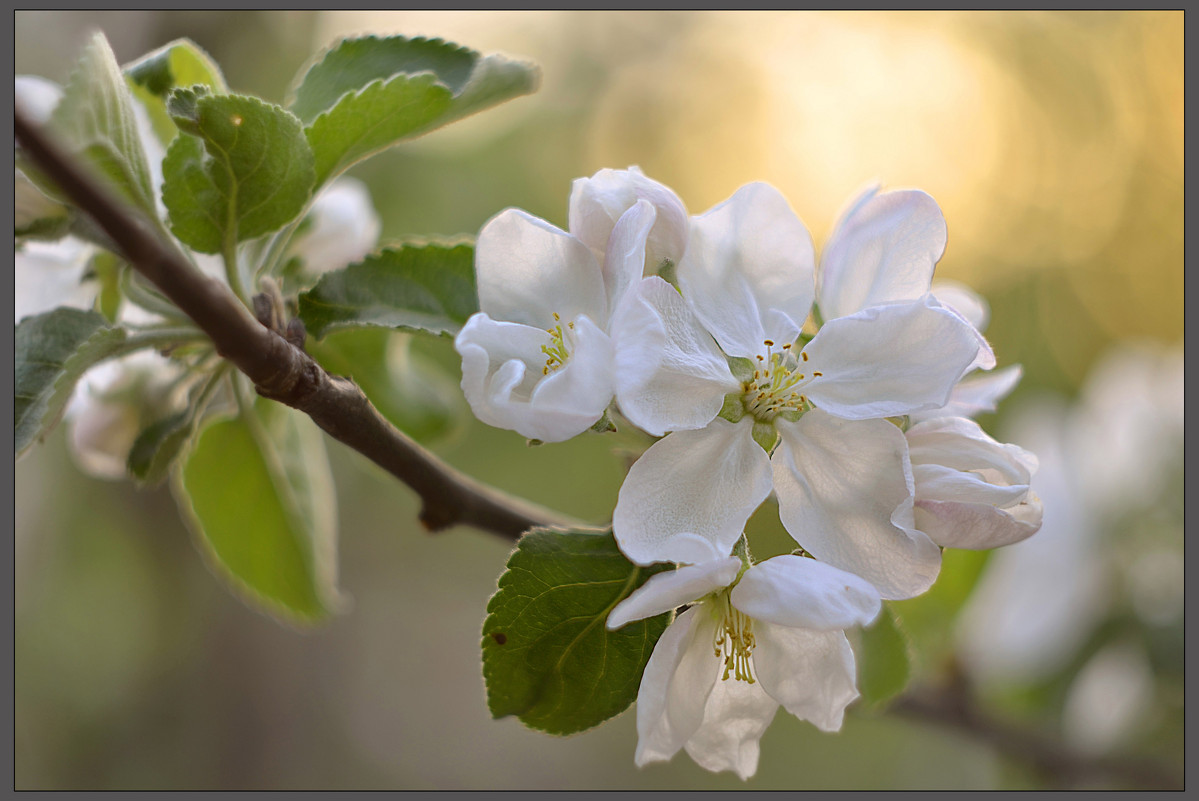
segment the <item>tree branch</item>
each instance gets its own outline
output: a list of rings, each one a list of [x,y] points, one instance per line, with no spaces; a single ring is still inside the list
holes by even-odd
[[[183,311],[211,338],[217,352],[249,377],[261,395],[306,413],[329,435],[366,456],[413,489],[423,501],[419,519],[430,532],[461,523],[514,540],[532,526],[580,525],[564,516],[486,486],[448,466],[386,421],[352,380],[328,375],[308,354],[256,320],[226,285],[203,274],[171,243],[165,242],[139,213],[121,202],[19,108],[15,109],[15,130],[23,153],[55,183],[75,205],[90,215],[120,250],[125,259]]]

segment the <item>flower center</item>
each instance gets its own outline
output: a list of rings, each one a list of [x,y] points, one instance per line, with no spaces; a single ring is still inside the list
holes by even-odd
[[[751,672],[750,658],[755,646],[755,640],[752,628],[752,619],[731,605],[727,593],[722,593],[719,602],[720,615],[713,642],[714,655],[724,661],[724,671],[721,680],[727,680],[732,675],[736,681],[744,681],[752,685],[755,681]]]
[[[767,353],[756,355],[757,365],[752,378],[743,383],[742,401],[746,412],[760,422],[771,422],[778,414],[789,411],[802,413],[812,407],[801,389],[814,378],[822,375],[819,371],[807,372],[803,365],[808,361],[807,353],[801,352],[797,357],[791,343],[786,343],[776,350],[773,340],[763,340]]]
[[[570,355],[570,350],[574,343],[573,333],[575,326],[574,322],[568,322],[564,330],[559,314],[554,311],[553,316],[556,323],[555,327],[545,330],[552,338],[550,344],[541,346],[541,350],[547,357],[546,363],[543,369],[543,375],[547,375],[565,365]]]

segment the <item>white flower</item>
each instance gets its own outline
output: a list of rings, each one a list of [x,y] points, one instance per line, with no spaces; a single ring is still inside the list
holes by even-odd
[[[877,591],[861,578],[796,554],[777,556],[743,570],[739,557],[718,555],[705,540],[694,536],[689,544],[694,554],[704,553],[699,563],[654,576],[609,613],[609,630],[689,604],[661,636],[644,671],[637,698],[637,766],[669,759],[683,747],[700,766],[712,771],[733,770],[744,780],[756,773],[760,738],[780,707],[826,731],[839,731],[846,706],[857,697],[853,654],[843,629],[872,621],[882,607]]]
[[[918,423],[906,432],[915,486],[915,526],[942,547],[985,549],[1008,545],[1027,538],[1041,528],[1042,504],[1030,487],[1031,479],[1037,468],[1037,459],[1033,454],[1015,445],[999,443],[984,432],[976,422],[962,417],[941,417]]]
[[[375,248],[381,228],[381,222],[374,208],[366,185],[358,179],[343,176],[336,179],[315,198],[309,213],[311,228],[296,237],[289,250],[299,255],[310,273],[317,275],[344,267],[362,259]]]
[[[598,421],[613,398],[613,351],[609,333],[609,320],[631,284],[639,279],[644,268],[646,241],[657,215],[653,203],[638,199],[613,225],[600,261],[586,242],[518,209],[507,209],[490,220],[480,232],[476,246],[476,268],[480,311],[470,318],[454,341],[463,361],[462,389],[476,416],[488,425],[515,430],[524,436],[548,442],[562,441],[583,432]]]
[[[673,540],[683,532],[697,533],[728,554],[750,514],[774,489],[784,526],[803,547],[822,561],[864,577],[886,598],[906,598],[927,590],[939,572],[940,549],[913,525],[913,484],[903,432],[884,418],[944,406],[954,385],[986,345],[971,324],[926,293],[934,261],[944,244],[936,226],[910,224],[928,209],[923,192],[880,195],[889,213],[876,220],[872,203],[857,203],[849,219],[870,218],[872,225],[841,225],[826,254],[819,306],[845,313],[827,321],[804,347],[798,339],[815,294],[812,244],[805,228],[776,190],[765,184],[749,184],[704,215],[693,218],[688,246],[677,274],[683,297],[658,277],[635,285],[614,323],[618,404],[630,421],[655,435],[674,432],[651,447],[633,467],[622,487],[614,515],[614,532],[623,551],[633,562],[681,561]],[[851,296],[848,286],[855,269],[871,289]],[[726,357],[742,360],[735,376]]]
[[[636,165],[624,170],[602,169],[589,178],[576,179],[573,183],[567,225],[572,234],[590,247],[602,262],[613,228],[625,212],[640,200],[646,200],[654,206],[657,216],[648,236],[646,247],[644,275],[653,274],[666,262],[678,265],[686,248],[688,225],[686,208],[676,194],[666,186],[649,178]]]
[[[26,317],[43,313],[58,307],[89,309],[93,307],[98,288],[95,282],[84,281],[88,263],[96,251],[95,247],[73,237],[68,237],[53,243],[28,241],[20,242],[15,253],[14,280],[15,323]]]
[[[126,462],[137,437],[148,424],[182,410],[185,398],[178,380],[182,374],[178,366],[156,352],[143,349],[127,356],[106,361],[87,371],[76,386],[65,413],[69,431],[70,451],[80,469],[94,477],[114,480],[126,477]]]

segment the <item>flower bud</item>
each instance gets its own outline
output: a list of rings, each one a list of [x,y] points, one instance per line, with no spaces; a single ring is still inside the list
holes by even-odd
[[[590,178],[576,179],[573,183],[569,209],[569,232],[593,249],[601,263],[614,227],[624,213],[643,198],[655,207],[657,218],[648,236],[644,275],[655,274],[666,261],[678,265],[686,248],[689,224],[686,209],[679,197],[666,186],[645,176],[638,167],[633,166],[626,170],[602,169]]]

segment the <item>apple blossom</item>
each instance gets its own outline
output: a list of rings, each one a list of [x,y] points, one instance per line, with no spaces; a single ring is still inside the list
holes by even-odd
[[[317,275],[344,267],[363,258],[376,247],[381,227],[381,222],[372,204],[369,191],[363,181],[342,175],[320,192],[313,202],[308,217],[311,227],[297,235],[288,250],[301,257],[308,272]]]
[[[586,430],[600,419],[613,398],[613,349],[608,326],[628,290],[643,273],[647,239],[658,215],[653,203],[640,198],[623,212],[612,228],[600,259],[585,241],[519,209],[507,209],[490,220],[479,233],[476,245],[476,268],[480,311],[469,319],[454,341],[463,361],[462,389],[476,416],[489,425],[516,430],[524,436],[548,442],[564,441]]]
[[[610,612],[607,622],[609,630],[689,604],[660,637],[643,673],[637,700],[637,766],[669,759],[683,747],[700,766],[712,771],[733,770],[744,780],[756,773],[760,738],[780,706],[824,731],[839,731],[846,706],[857,697],[854,656],[843,629],[872,621],[882,607],[878,592],[861,578],[799,555],[781,555],[747,567],[738,556],[722,556],[700,537],[683,537],[697,563],[655,575]]]
[[[635,285],[614,323],[618,402],[624,416],[653,435],[671,434],[651,447],[631,469],[621,489],[613,521],[615,536],[625,554],[637,564],[678,559],[673,540],[683,532],[698,534],[727,554],[753,511],[774,489],[784,526],[805,549],[823,561],[866,578],[886,598],[907,598],[927,590],[939,571],[940,549],[914,526],[912,477],[903,432],[884,418],[944,406],[955,384],[986,344],[966,320],[924,291],[912,300],[891,298],[910,293],[888,285],[886,271],[897,269],[885,251],[887,229],[904,229],[909,216],[896,211],[880,223],[840,235],[822,289],[840,299],[829,306],[847,313],[826,321],[806,345],[799,334],[815,298],[813,247],[805,228],[776,189],[760,183],[743,186],[727,201],[694,219],[678,278],[682,296],[658,277]],[[941,247],[935,226],[924,225],[900,237],[911,254],[902,261],[926,283]],[[851,302],[846,299],[847,264],[877,266],[874,282],[882,287]]]

